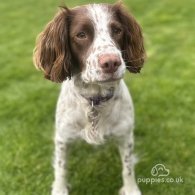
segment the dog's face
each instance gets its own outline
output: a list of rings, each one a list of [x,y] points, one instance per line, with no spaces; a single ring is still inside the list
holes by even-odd
[[[113,81],[122,78],[126,68],[131,72],[135,73],[139,72],[143,64],[145,55],[142,35],[140,27],[132,16],[128,14],[120,4],[109,5],[107,4],[95,4],[91,5],[77,7],[73,9],[63,8],[46,27],[44,31],[39,36],[37,40],[37,44],[34,51],[34,59],[36,66],[44,71],[46,78],[56,82],[61,82],[72,75],[80,73],[82,79],[86,82],[98,82]]]
[[[84,81],[87,82],[103,81],[114,80],[118,79],[122,77],[124,73],[126,68],[125,63],[122,57],[121,53],[124,35],[124,28],[116,15],[116,13],[111,6],[93,5],[75,9],[74,11],[74,16],[72,19],[72,23],[70,27],[70,45],[75,59],[77,59],[77,64],[81,65],[82,71],[81,75]]]

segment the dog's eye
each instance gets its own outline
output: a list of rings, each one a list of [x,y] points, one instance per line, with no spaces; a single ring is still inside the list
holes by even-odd
[[[79,32],[76,36],[77,38],[82,39],[86,39],[87,37],[86,33],[82,31],[83,32]]]
[[[122,29],[117,27],[113,27],[112,30],[113,34],[118,35],[120,35],[122,31]]]

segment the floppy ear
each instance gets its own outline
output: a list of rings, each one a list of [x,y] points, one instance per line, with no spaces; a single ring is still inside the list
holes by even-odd
[[[117,3],[119,4],[115,4],[115,7],[117,16],[122,24],[124,29],[124,41],[122,51],[123,49],[123,57],[125,61],[127,69],[131,72],[134,73],[139,73],[144,63],[145,55],[145,51],[144,46],[142,33],[141,28],[132,15],[128,14],[128,13],[125,9],[121,3]]]
[[[34,50],[33,59],[35,66],[39,69],[43,70],[45,77],[46,78],[52,81],[57,82],[61,82],[66,79],[66,78],[71,76],[71,55],[69,45],[68,31],[69,25],[69,14],[70,10],[67,9],[69,8],[62,8],[56,15],[53,20],[49,22],[43,31],[38,35],[35,48]]]

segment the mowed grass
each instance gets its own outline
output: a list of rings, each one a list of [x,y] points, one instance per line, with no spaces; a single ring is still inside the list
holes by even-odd
[[[195,60],[195,27],[194,18],[195,8],[193,0],[165,0],[159,1],[153,0],[149,1],[145,0],[125,0],[124,4],[132,11],[143,28],[148,58],[142,73],[137,75],[127,73],[125,79],[131,92],[134,102],[136,115],[135,142],[135,150],[140,159],[136,167],[136,178],[151,178],[151,168],[158,163],[164,164],[170,171],[170,178],[182,177],[185,181],[179,184],[175,183],[160,183],[150,184],[140,183],[139,185],[144,195],[178,195],[195,194],[195,147],[194,143],[195,139]],[[15,1],[8,0],[0,2],[0,133],[0,195],[49,195],[53,176],[52,164],[53,146],[54,116],[56,103],[60,86],[43,79],[42,74],[36,71],[32,63],[32,52],[36,36],[53,16],[62,1],[44,0],[39,1],[29,0],[21,0]],[[68,174],[71,195],[116,195],[122,183],[121,176],[121,167],[120,160],[116,146],[111,142],[105,145],[94,148],[82,142],[72,144],[69,151]],[[95,1],[66,1],[67,5],[72,6]]]

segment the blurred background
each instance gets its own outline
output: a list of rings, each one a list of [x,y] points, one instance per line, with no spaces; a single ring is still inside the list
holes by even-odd
[[[193,0],[123,0],[124,4],[132,12],[143,28],[148,59],[140,75],[126,73],[125,79],[131,92],[134,101],[136,114],[135,143],[135,150],[139,158],[139,162],[136,166],[136,178],[151,178],[151,168],[158,163],[164,164],[170,171],[170,178],[182,177],[185,181],[179,184],[173,183],[139,184],[144,195],[176,195],[195,194],[195,121],[195,21],[195,5]],[[70,7],[94,2],[89,0],[62,1],[48,0],[5,0],[0,2],[0,195],[49,195],[53,176],[52,164],[53,146],[54,117],[57,98],[61,86],[44,79],[42,74],[36,71],[32,62],[32,53],[37,35],[54,15],[58,9],[59,5],[65,4]],[[117,195],[118,191],[122,184],[120,160],[117,149],[112,142],[97,148],[88,145],[83,142],[79,142],[70,146],[68,166],[68,175],[71,195]],[[114,0],[102,1],[96,0],[95,2],[114,3]]]

